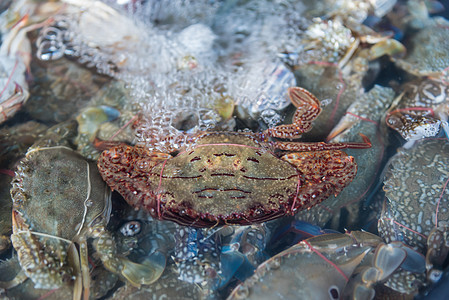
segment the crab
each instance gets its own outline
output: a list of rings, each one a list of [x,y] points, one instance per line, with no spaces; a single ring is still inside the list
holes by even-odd
[[[59,299],[69,299],[73,298],[74,290],[69,286],[64,286],[51,290],[36,288],[34,282],[26,276],[22,269],[16,255],[14,257],[4,260],[0,264],[0,269],[2,276],[0,276],[0,296],[6,299],[44,299],[48,300]],[[91,299],[98,299],[105,295],[116,283],[118,279],[117,275],[110,272],[100,265],[96,265],[91,271],[90,293]]]
[[[205,299],[201,286],[183,281],[178,278],[178,274],[172,265],[165,270],[163,274],[157,282],[153,284],[142,286],[140,289],[130,285],[121,286],[113,295],[111,299],[177,299],[181,300],[198,299]]]
[[[289,98],[298,108],[295,114],[293,124],[283,125],[268,129],[262,133],[238,132],[205,132],[185,139],[185,147],[174,157],[168,153],[150,151],[140,146],[119,145],[103,152],[98,161],[98,167],[103,178],[112,189],[118,191],[131,206],[148,210],[155,218],[175,221],[182,225],[201,227],[211,227],[216,225],[233,224],[247,225],[267,221],[311,207],[333,194],[338,194],[356,175],[357,167],[352,157],[339,150],[346,148],[370,148],[371,144],[368,138],[363,135],[363,142],[329,144],[322,142],[312,143],[281,141],[270,141],[269,136],[284,139],[299,138],[302,133],[311,129],[311,123],[319,114],[321,110],[319,100],[305,89],[298,87],[288,88]],[[278,158],[274,151],[276,149],[293,152]],[[176,145],[179,141],[171,141]]]
[[[405,51],[404,46],[384,33],[379,33],[368,27],[355,22],[343,21],[338,18],[328,20],[315,20],[307,29],[297,51],[290,53],[283,53],[282,58],[293,68],[297,80],[301,85],[317,95],[321,99],[329,99],[323,108],[322,117],[316,122],[313,130],[305,135],[304,139],[324,139],[343,116],[350,105],[364,95],[365,87],[373,83],[380,67],[378,58],[384,55],[392,57],[402,57]]]
[[[406,83],[401,87],[402,93],[395,99],[394,103],[387,113],[385,120],[388,126],[399,133],[406,141],[410,141],[409,145],[414,141],[424,138],[437,136],[441,127],[448,136],[449,130],[447,122],[449,111],[449,86],[446,82],[436,79],[426,77],[422,77]]]
[[[277,298],[294,299],[298,298],[311,299],[372,299],[374,295],[374,284],[382,281],[400,268],[412,266],[416,268],[424,269],[424,258],[402,243],[384,244],[381,238],[368,232],[356,231],[348,233],[329,233],[306,239],[281,252],[261,264],[252,275],[234,289],[227,299],[266,299]]]
[[[434,17],[423,20],[424,28],[421,28],[417,31],[412,29],[412,35],[410,39],[406,41],[405,45],[409,51],[404,58],[392,58],[396,66],[415,76],[427,76],[439,79],[443,79],[447,80],[447,72],[449,64],[449,56],[447,50],[449,43],[447,37],[449,33],[449,21],[442,17]],[[427,14],[427,11],[423,11],[422,14]]]
[[[42,19],[48,18],[52,11],[60,6],[50,4],[46,5],[42,3],[34,3],[35,1],[22,0],[20,1],[15,1],[2,16],[2,25],[0,29],[2,34],[2,42],[0,48],[0,83],[2,87],[0,94],[0,124],[13,116],[26,102],[30,95],[25,74],[29,69],[32,55],[31,54],[32,49],[27,34],[46,25],[49,19],[42,21]]]
[[[426,284],[426,276],[428,282],[436,282],[442,273],[443,264],[447,254],[448,220],[449,216],[448,207],[448,191],[447,187],[449,174],[446,167],[449,162],[449,142],[445,139],[425,139],[418,142],[410,149],[404,147],[400,149],[397,154],[390,159],[384,181],[385,202],[382,209],[382,213],[378,223],[379,234],[388,242],[399,241],[404,243],[427,256],[427,275],[416,277],[409,274],[393,277],[387,282],[388,286],[398,291],[407,293],[416,292],[418,287]]]
[[[33,78],[29,86],[30,97],[24,107],[27,112],[33,119],[48,123],[62,122],[68,119],[85,107],[92,97],[97,94],[102,86],[110,80],[105,76],[99,75],[64,57],[56,61],[48,62],[43,62],[34,57],[31,61],[30,68]]]
[[[106,269],[126,279],[136,286],[156,281],[165,267],[148,261],[136,263],[118,254],[111,234],[106,228],[111,210],[110,190],[101,179],[94,165],[72,150],[64,146],[30,148],[25,157],[20,163],[12,183],[11,196],[13,200],[12,222],[13,226],[12,243],[17,252],[20,264],[24,272],[34,283],[36,288],[51,289],[70,286],[74,289],[74,298],[79,298],[82,294],[86,299],[89,295],[90,278],[88,260],[89,253],[87,240],[92,237],[95,254],[101,261]],[[79,244],[79,252],[75,246]]]

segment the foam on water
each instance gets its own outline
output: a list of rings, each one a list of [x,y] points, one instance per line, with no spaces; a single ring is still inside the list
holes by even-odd
[[[220,121],[220,117],[214,109],[214,105],[223,95],[223,91],[226,84],[226,73],[220,70],[218,66],[203,66],[202,70],[176,70],[172,72],[167,76],[152,76],[153,83],[151,91],[149,89],[148,99],[142,113],[146,116],[144,126],[151,131],[151,134],[144,133],[136,138],[139,143],[143,142],[148,145],[155,144],[155,149],[160,150],[157,144],[158,139],[165,138],[166,134],[173,135],[177,137],[183,135],[180,130],[192,133],[202,130],[207,130],[211,129]],[[133,92],[138,84],[134,83]],[[153,134],[158,131],[157,135]]]
[[[261,117],[266,124],[270,127],[274,126],[281,122],[282,118],[280,112],[291,103],[287,96],[287,91],[288,87],[295,86],[296,82],[294,74],[278,61],[267,61],[263,60],[259,62],[251,64],[247,68],[243,70],[236,76],[237,80],[231,80],[229,91],[230,95],[234,98],[237,104],[243,106],[254,118]]]
[[[252,1],[242,4],[231,1],[161,1],[132,2],[118,5],[116,1],[106,1],[110,6],[100,2],[88,8],[72,7],[55,18],[55,22],[42,30],[37,42],[40,60],[56,59],[64,55],[74,56],[83,64],[126,83],[131,95],[130,103],[143,108],[136,134],[136,142],[160,151],[167,150],[167,143],[184,139],[184,132],[192,133],[215,128],[221,120],[216,103],[220,98],[229,97],[256,118],[260,118],[268,126],[275,126],[283,121],[282,112],[290,102],[286,95],[287,88],[296,84],[293,74],[277,58],[277,53],[296,50],[306,23],[301,16],[302,5],[289,1]]]
[[[128,6],[128,11],[133,18],[137,19],[146,24],[156,25],[161,29],[173,31],[179,31],[190,25],[200,23],[210,25],[218,9],[222,4],[223,1],[217,0],[151,0],[149,1],[135,1],[132,6]],[[112,4],[115,0],[111,0],[106,2]]]

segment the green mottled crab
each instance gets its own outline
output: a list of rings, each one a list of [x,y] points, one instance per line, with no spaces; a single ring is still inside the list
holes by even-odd
[[[89,297],[89,286],[90,279],[88,259],[88,239],[93,239],[93,247],[105,268],[124,277],[133,285],[148,284],[158,279],[165,266],[145,261],[139,264],[117,254],[115,243],[111,235],[105,228],[109,220],[111,208],[110,190],[102,180],[94,164],[85,160],[82,156],[64,146],[30,148],[25,157],[20,163],[12,183],[11,195],[13,200],[13,232],[11,239],[23,271],[34,283],[36,288],[53,289],[69,285],[74,287],[74,298]]]

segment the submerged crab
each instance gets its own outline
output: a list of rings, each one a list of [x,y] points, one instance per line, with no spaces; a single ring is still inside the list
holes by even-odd
[[[134,147],[121,145],[103,152],[98,162],[98,167],[103,178],[111,188],[118,191],[133,206],[146,209],[154,216],[160,219],[172,220],[180,224],[199,227],[208,227],[221,224],[249,224],[270,220],[308,208],[341,191],[355,176],[357,169],[354,159],[338,149],[351,148],[367,148],[372,146],[366,136],[363,143],[339,143],[329,144],[322,142],[316,143],[269,141],[268,136],[285,139],[299,138],[302,133],[311,129],[311,123],[319,114],[321,110],[319,100],[303,88],[295,87],[288,90],[291,100],[298,108],[295,114],[293,124],[279,126],[260,133],[215,132],[205,133],[185,139],[193,144],[183,149],[174,157],[167,153],[153,152],[138,146]],[[274,153],[275,149],[287,151],[299,151],[278,157]]]
[[[361,231],[344,233],[332,233],[320,235],[306,239],[279,253],[258,266],[253,275],[237,286],[229,296],[227,300],[238,299],[373,299],[375,294],[374,288],[377,283],[383,281],[398,269],[410,267],[424,269],[424,258],[405,245],[399,242],[388,244],[383,243],[379,237],[370,233]]]
[[[427,281],[434,282],[440,278],[448,251],[448,244],[447,240],[449,229],[448,223],[449,215],[449,192],[447,188],[449,174],[447,168],[449,161],[449,144],[446,139],[426,139],[416,143],[410,150],[404,147],[399,149],[398,153],[392,157],[387,166],[384,182],[384,188],[386,198],[378,224],[378,232],[387,242],[394,241],[401,241],[418,251],[426,255]],[[416,292],[417,288],[426,284],[424,274],[420,276],[407,274],[390,278],[386,285],[398,291],[410,293]]]
[[[13,212],[12,216],[13,232],[11,239],[13,245],[17,252],[18,258],[24,272],[35,284],[35,288],[48,289],[72,286],[76,295],[84,294],[86,299],[89,294],[90,279],[88,259],[88,239],[93,239],[93,248],[106,269],[121,276],[137,286],[155,281],[162,274],[163,266],[158,265],[155,269],[153,264],[147,261],[136,263],[117,253],[116,245],[110,233],[106,228],[111,212],[110,190],[101,179],[94,165],[69,148],[63,146],[31,148],[17,168],[16,175],[12,183],[11,196],[13,200]],[[79,245],[79,252],[74,245]]]
[[[402,87],[402,93],[396,98],[385,119],[387,125],[391,128],[396,131],[407,141],[412,141],[435,136],[439,133],[441,126],[445,131],[449,131],[447,123],[449,111],[449,87],[446,82],[436,79],[424,77],[405,83]]]
[[[449,65],[449,57],[447,49],[449,45],[449,41],[447,37],[449,33],[449,21],[441,17],[434,17],[432,18],[424,18],[423,23],[424,27],[418,30],[412,30],[411,37],[405,41],[405,45],[408,51],[406,56],[401,59],[392,58],[396,66],[415,76],[427,76],[435,78],[445,78],[447,75],[447,68]],[[428,13],[425,9],[422,12],[423,17]]]

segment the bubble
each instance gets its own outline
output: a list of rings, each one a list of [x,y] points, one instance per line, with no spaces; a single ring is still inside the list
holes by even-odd
[[[252,65],[247,69],[237,76],[230,86],[230,95],[235,99],[237,104],[245,108],[255,117],[265,111],[265,116],[274,115],[271,111],[284,109],[291,103],[287,96],[287,91],[288,87],[295,86],[296,82],[295,78],[292,72],[285,67],[280,61],[267,61],[265,60]]]
[[[273,127],[282,122],[282,117],[275,111],[271,109],[267,109],[261,112],[261,116],[262,120],[266,123],[268,127]]]
[[[320,100],[320,103],[323,108],[329,105],[333,102],[333,99],[331,98],[325,98],[327,99]]]
[[[197,1],[175,0],[143,1],[135,11],[116,4],[106,9],[103,2],[81,9],[75,5],[62,14],[54,17],[56,21],[41,31],[38,46],[40,60],[58,59],[64,55],[73,57],[85,66],[125,83],[130,95],[121,112],[129,110],[139,114],[139,122],[135,129],[135,143],[157,151],[172,151],[186,146],[187,135],[194,135],[201,131],[214,130],[232,117],[233,107],[221,115],[220,99],[228,98],[244,108],[256,118],[261,119],[270,127],[282,123],[281,111],[291,104],[286,92],[289,87],[297,85],[294,75],[276,55],[282,51],[294,51],[299,44],[303,20],[301,4],[266,2],[251,1],[236,5],[229,12],[221,1],[201,0]]]

